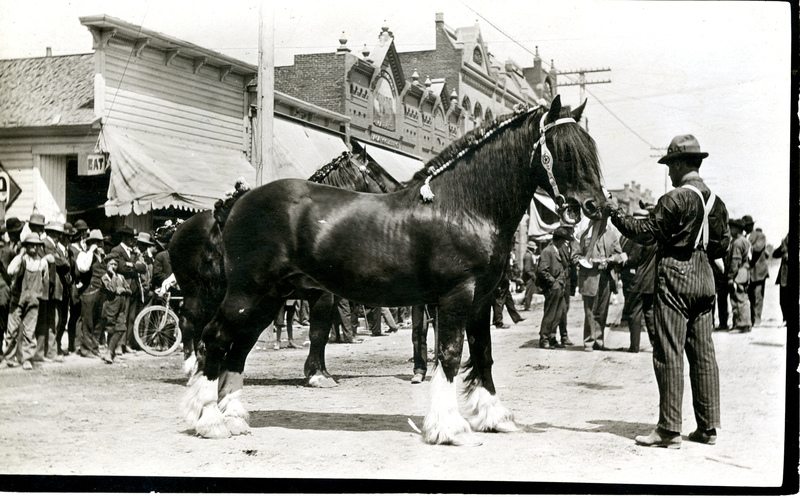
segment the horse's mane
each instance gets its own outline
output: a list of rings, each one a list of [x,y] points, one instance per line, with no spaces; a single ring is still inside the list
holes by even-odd
[[[312,182],[352,190],[356,188],[360,178],[358,169],[353,167],[351,160],[352,156],[350,152],[346,151],[316,171],[308,180]]]
[[[488,192],[499,192],[510,197],[519,194],[523,185],[510,181],[511,175],[507,174],[520,160],[530,164],[534,143],[539,137],[539,125],[541,117],[549,109],[542,107],[536,107],[501,116],[489,123],[473,130],[450,144],[415,174],[410,184],[418,187],[437,169],[441,170],[431,180],[431,187],[435,194],[449,192],[453,195],[438,196],[433,202],[448,211],[460,211],[480,210],[487,202],[486,196]],[[592,138],[578,126],[556,126],[547,131],[548,141],[551,145],[556,169],[560,168],[559,177],[579,188],[598,184],[602,178],[596,146]],[[568,111],[562,111],[560,118],[569,116]]]
[[[243,195],[248,192],[251,188],[244,178],[239,178],[236,183],[233,190],[227,192],[225,198],[216,201],[213,211],[213,217],[219,225],[221,231],[226,221],[235,202]]]

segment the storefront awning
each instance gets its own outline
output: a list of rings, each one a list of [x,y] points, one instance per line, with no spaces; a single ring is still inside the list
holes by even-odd
[[[320,168],[349,149],[341,138],[333,134],[326,133],[317,129],[277,117],[274,120],[273,131],[274,141],[273,156],[275,164],[275,171],[271,172],[265,171],[264,176],[265,183],[279,179],[288,178],[308,179]]]
[[[542,188],[537,188],[534,194],[531,204],[531,213],[528,230],[528,236],[541,237],[545,235],[550,234],[560,225],[560,218],[556,211],[556,207],[555,203],[549,195]]]
[[[397,153],[357,140],[358,144],[362,146],[370,157],[376,162],[391,176],[399,183],[404,183],[410,181],[416,172],[420,170],[424,167],[423,161]]]
[[[243,178],[252,185],[255,180],[255,169],[239,151],[165,136],[115,127],[107,126],[103,129],[101,146],[108,152],[111,171],[108,193],[108,200],[105,204],[106,215],[143,214],[153,209],[175,207],[196,211],[210,209],[218,199],[224,198],[225,192],[233,188],[238,178]]]

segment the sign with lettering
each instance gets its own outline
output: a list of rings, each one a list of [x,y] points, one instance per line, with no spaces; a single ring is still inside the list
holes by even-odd
[[[83,173],[87,176],[95,176],[104,174],[109,166],[110,162],[108,153],[91,153],[87,155],[86,171]]]
[[[8,209],[21,193],[21,189],[7,171],[0,165],[0,202],[5,203],[5,208]]]

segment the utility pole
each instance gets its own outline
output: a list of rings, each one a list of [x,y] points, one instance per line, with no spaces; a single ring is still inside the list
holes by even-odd
[[[277,179],[273,156],[274,99],[274,10],[273,3],[268,0],[262,0],[260,8],[259,31],[259,53],[257,98],[258,102],[257,109],[260,142],[257,146],[259,153],[256,169],[256,186],[261,186],[266,178],[267,182]]]
[[[556,75],[567,75],[578,74],[578,82],[571,82],[564,83],[558,82],[556,86],[580,86],[580,102],[582,103],[585,99],[585,85],[611,83],[611,79],[603,80],[586,81],[586,73],[606,72],[610,72],[611,68],[599,68],[597,69],[583,69],[568,71],[558,71]]]
[[[663,148],[651,147],[651,149],[654,153],[650,154],[650,158],[660,158],[664,156],[667,152],[667,148]],[[664,194],[668,193],[667,192],[668,186],[668,168],[665,168],[664,177]]]

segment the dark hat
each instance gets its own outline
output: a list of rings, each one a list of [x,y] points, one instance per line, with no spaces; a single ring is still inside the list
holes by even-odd
[[[80,219],[79,218],[74,225],[74,230],[79,231],[88,230],[89,228],[87,224],[84,220]]]
[[[135,236],[134,230],[130,227],[126,226],[122,227],[115,232],[118,234],[124,236],[131,236],[131,237]]]
[[[35,244],[40,245],[44,243],[40,238],[38,234],[34,233],[29,233],[25,238],[23,242],[23,244]]]
[[[688,157],[694,157],[703,158],[708,157],[708,153],[701,151],[699,143],[695,137],[690,134],[675,136],[668,147],[666,155],[659,159],[658,163],[663,164],[667,164],[681,158]]]
[[[730,226],[738,228],[742,230],[746,229],[745,228],[745,224],[742,219],[730,219],[728,223]]]
[[[8,232],[20,232],[24,225],[17,217],[6,218],[5,227]]]
[[[68,222],[64,222],[64,233],[69,235],[73,235],[77,233],[72,224]]]
[[[28,222],[29,225],[33,225],[44,226],[45,224],[45,217],[42,215],[38,213],[33,213],[35,214],[32,214]]]
[[[112,240],[112,237],[110,236],[103,236],[103,239],[102,239],[104,243],[111,244]]]
[[[744,225],[753,225],[754,223],[752,216],[748,215],[744,215],[741,220]]]
[[[559,226],[554,230],[553,235],[553,240],[560,238],[566,240],[570,240],[573,236],[573,228],[566,226]]]

